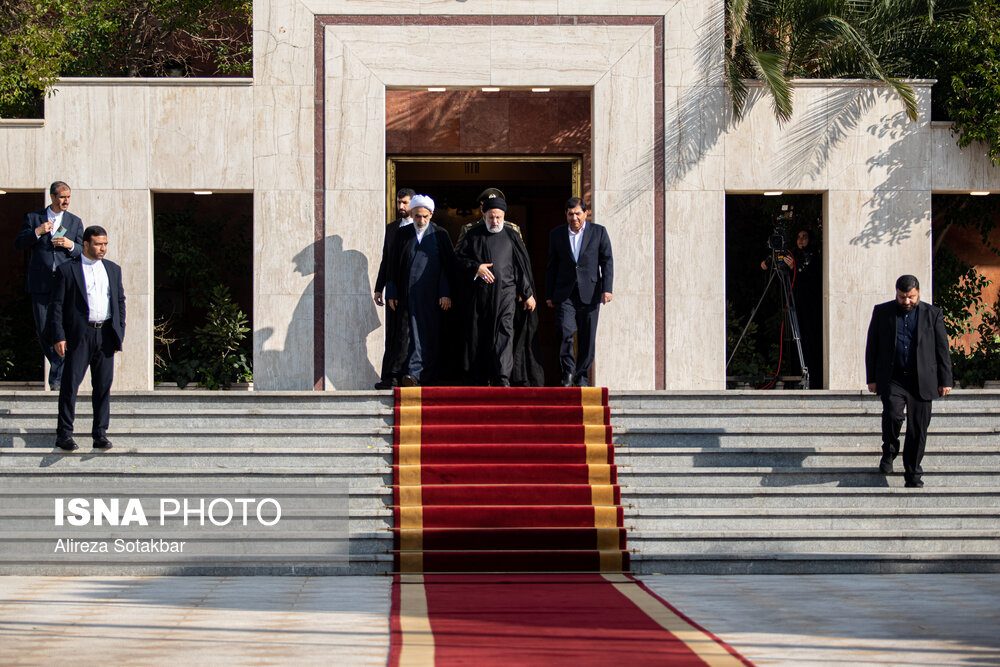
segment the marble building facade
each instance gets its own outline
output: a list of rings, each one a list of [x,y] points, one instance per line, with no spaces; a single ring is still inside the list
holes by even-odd
[[[252,79],[63,79],[46,102],[44,121],[0,121],[0,190],[42,192],[53,179],[73,186],[73,210],[88,223],[102,223],[113,237],[109,256],[123,265],[130,325],[116,380],[116,389],[151,390],[153,325],[152,192],[253,192],[254,208],[254,360],[256,389],[369,389],[381,357],[384,329],[370,295],[381,250],[386,198],[386,91],[441,88],[525,90],[535,87],[590,91],[591,149],[588,179],[594,213],[612,231],[617,262],[615,297],[599,327],[597,383],[616,389],[722,389],[725,385],[725,195],[775,190],[823,195],[824,206],[825,362],[828,389],[860,389],[863,385],[863,338],[873,304],[889,299],[898,273],[920,275],[931,298],[931,193],[1000,190],[998,173],[976,146],[960,151],[947,125],[930,122],[930,82],[913,82],[921,110],[918,122],[908,121],[900,102],[881,86],[858,81],[802,81],[796,85],[794,118],[779,127],[761,90],[754,90],[744,119],[734,120],[722,78],[723,1],[694,0],[257,0],[254,5],[254,75]]]

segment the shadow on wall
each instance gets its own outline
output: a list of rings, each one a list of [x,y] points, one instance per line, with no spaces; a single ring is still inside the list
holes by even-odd
[[[368,358],[367,337],[381,325],[372,297],[372,287],[369,282],[367,257],[358,250],[343,250],[343,238],[334,234],[325,239],[325,243],[315,242],[302,249],[292,259],[294,271],[303,276],[312,276],[309,285],[303,289],[278,349],[264,349],[275,333],[274,327],[263,327],[255,332],[255,383],[266,389],[283,390],[311,390],[314,382],[314,297],[316,293],[315,254],[325,248],[327,279],[325,325],[325,386],[329,389],[370,389],[379,378],[375,368]]]
[[[328,389],[372,389],[374,384],[379,381],[379,375],[368,356],[367,338],[382,325],[372,298],[373,286],[369,279],[368,258],[359,250],[344,250],[342,236],[333,235],[326,237],[325,250],[326,290],[325,341],[325,384]]]

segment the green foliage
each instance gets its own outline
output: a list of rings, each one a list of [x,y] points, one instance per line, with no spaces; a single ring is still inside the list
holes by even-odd
[[[969,355],[958,349],[952,348],[953,373],[955,377],[964,387],[981,386],[988,380],[1000,380],[1000,311],[1000,297],[990,311],[984,311],[982,322],[977,328],[980,339],[974,350]]]
[[[934,94],[940,98],[948,119],[954,122],[953,131],[959,135],[958,143],[962,148],[979,141],[986,148],[994,165],[1000,164],[1000,4],[995,0],[971,0],[966,13],[935,25],[933,60],[937,66],[932,73],[939,81]]]
[[[0,380],[17,381],[37,381],[43,378],[43,355],[36,336],[30,297],[26,292],[20,291],[10,296],[4,297],[0,303]]]
[[[763,377],[767,371],[767,365],[763,355],[757,349],[759,334],[757,322],[752,322],[746,328],[746,318],[738,315],[732,301],[726,300],[727,356],[728,365],[726,371],[727,376],[752,377]],[[739,340],[742,333],[744,339]],[[743,334],[745,326],[747,331]],[[739,347],[735,346],[739,342]]]
[[[930,1],[894,0],[727,0],[725,72],[736,116],[741,117],[749,93],[743,78],[761,79],[771,99],[775,117],[784,122],[792,115],[792,78],[872,78],[887,83],[900,98],[910,119],[917,119],[916,100],[912,88],[897,78],[885,63],[895,65],[897,59],[924,41],[934,4]]]
[[[210,292],[206,324],[195,329],[195,336],[184,345],[178,361],[167,364],[166,371],[174,377],[178,385],[182,387],[191,382],[195,382],[210,389],[228,388],[232,383],[252,381],[252,359],[243,344],[250,330],[247,317],[232,300],[228,288],[223,285],[218,285]]]
[[[62,68],[69,59],[69,55],[65,50],[65,33],[59,28],[58,12],[51,9],[56,3],[31,0],[14,0],[0,3],[0,117],[41,117],[41,92],[49,88],[59,75]]]
[[[39,115],[38,101],[42,92],[49,89],[58,76],[162,76],[172,73],[210,75],[250,75],[252,66],[251,41],[252,0],[13,0],[0,4],[0,117],[30,117]]]
[[[987,309],[982,297],[982,291],[992,283],[976,270],[974,266],[960,259],[950,248],[942,247],[935,253],[933,270],[935,290],[934,295],[934,304],[942,308],[946,331],[955,348],[955,339],[973,332],[972,321],[976,315],[980,315]]]

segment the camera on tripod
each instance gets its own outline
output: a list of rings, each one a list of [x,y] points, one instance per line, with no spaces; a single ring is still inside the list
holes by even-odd
[[[787,249],[788,243],[788,234],[787,230],[789,222],[792,220],[794,212],[792,205],[784,204],[781,208],[781,212],[776,217],[776,223],[771,234],[768,239],[768,247],[772,252],[772,268],[779,269],[786,266],[784,260],[786,256],[790,255]]]

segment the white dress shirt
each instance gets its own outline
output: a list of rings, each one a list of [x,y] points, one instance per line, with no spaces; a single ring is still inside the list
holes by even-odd
[[[586,227],[586,222],[584,222],[579,231],[575,233],[567,226],[571,251],[573,257],[575,262],[579,262],[579,257],[584,231]]]
[[[101,260],[91,260],[85,256],[81,256],[83,274],[86,287],[87,300],[89,308],[89,322],[102,322],[110,318],[110,287],[106,268]]]
[[[416,240],[418,245],[420,244],[425,233],[429,228],[429,222],[423,229],[419,229],[415,227]]]

